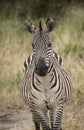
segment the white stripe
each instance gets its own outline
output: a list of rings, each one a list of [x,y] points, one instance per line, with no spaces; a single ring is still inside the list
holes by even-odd
[[[31,54],[30,57],[30,64],[32,64],[33,58],[33,54]]]
[[[26,58],[26,64],[28,67],[28,58]]]

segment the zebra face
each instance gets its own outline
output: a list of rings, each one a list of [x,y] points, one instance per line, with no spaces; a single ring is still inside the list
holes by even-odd
[[[35,72],[40,76],[45,76],[47,74],[49,67],[51,63],[50,61],[52,54],[51,40],[50,39],[49,34],[44,31],[40,32],[38,29],[34,35],[33,41],[32,44],[34,56],[35,68]]]
[[[47,73],[50,67],[51,63],[52,51],[52,47],[51,40],[49,34],[53,29],[54,27],[54,21],[50,18],[49,17],[46,21],[46,27],[47,28],[43,29],[41,20],[39,23],[39,29],[36,29],[33,24],[29,21],[26,22],[26,26],[29,32],[31,32],[33,35],[33,39],[32,44],[34,57],[35,71],[39,76],[45,76]]]

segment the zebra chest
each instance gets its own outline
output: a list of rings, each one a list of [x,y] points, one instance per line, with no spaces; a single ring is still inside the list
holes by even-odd
[[[51,89],[52,83],[49,83],[47,78],[46,82],[44,81],[45,82],[38,81],[38,83],[36,79],[36,82],[35,80],[31,87],[32,94],[35,96],[32,97],[34,101],[37,105],[42,107],[43,106],[47,107],[46,106],[48,107],[46,108],[51,108],[49,107],[53,105],[51,104],[53,104],[55,100],[55,96],[54,89],[53,90]]]
[[[33,97],[33,100],[36,105],[37,106],[41,109],[45,109],[43,108],[47,109],[51,109],[52,107],[52,105],[53,107],[56,102],[55,98],[56,98],[54,93],[49,89],[44,88],[44,90],[43,88],[41,92],[38,92],[34,93],[35,97],[34,99]]]
[[[59,76],[56,77],[54,73],[50,73],[50,74],[44,77],[39,77],[38,75],[34,74],[33,80],[30,81],[32,81],[31,84],[31,90],[32,96],[31,97],[35,104],[37,104],[37,106],[41,106],[42,107],[43,103],[45,107],[47,105],[49,109],[50,107],[51,106],[56,102],[56,91],[58,91],[59,87],[59,80],[57,83],[58,77]]]

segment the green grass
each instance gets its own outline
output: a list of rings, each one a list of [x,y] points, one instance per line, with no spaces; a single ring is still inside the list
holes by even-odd
[[[65,16],[61,18],[56,21],[56,26],[54,30],[51,34],[51,36],[53,44],[53,49],[62,57],[64,64],[65,68],[70,76],[72,80],[73,88],[71,99],[69,101],[68,105],[66,105],[64,115],[64,129],[75,130],[83,130],[83,120],[82,116],[83,112],[84,90],[84,9],[79,7],[71,7],[66,10]],[[31,43],[32,41],[32,35],[28,33],[24,27],[24,21],[21,21],[16,18],[18,17],[14,17],[14,19],[11,19],[11,17],[9,18],[0,18],[0,110],[13,109],[22,109],[26,106],[25,105],[22,98],[21,91],[21,81],[23,73],[22,70],[23,63],[26,57],[32,53]],[[74,119],[73,114],[73,113],[77,113],[77,119]],[[39,20],[33,20],[33,22],[37,25],[39,24],[37,24]],[[42,18],[44,22],[44,20],[46,19]],[[79,112],[80,114],[79,116],[78,114]],[[79,111],[76,110],[79,109]],[[67,115],[70,114],[72,115]]]

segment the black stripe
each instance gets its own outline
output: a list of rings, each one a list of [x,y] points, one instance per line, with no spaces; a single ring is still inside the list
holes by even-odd
[[[47,51],[47,55],[52,52],[51,48],[48,48]]]
[[[27,70],[27,65],[25,60],[24,65],[26,72]]]
[[[54,77],[54,75],[52,75],[52,77],[50,81],[48,82],[51,83],[53,81]]]
[[[39,86],[39,84],[36,80],[36,85]]]
[[[57,83],[57,79],[55,70],[52,71],[54,71],[55,81],[55,82],[50,89],[54,88],[55,87]]]
[[[32,80],[32,85],[37,91],[41,92],[41,90],[40,90],[35,86],[34,81],[34,73],[33,71]]]
[[[50,73],[51,69],[52,71],[53,65],[54,64],[52,64],[49,71],[47,72]]]
[[[30,65],[30,55],[27,60]]]
[[[58,74],[59,84],[59,88],[58,89],[55,93],[59,92],[59,93],[56,98],[58,98],[61,94],[62,88],[63,90],[63,84],[61,87],[60,81],[60,76]],[[61,88],[61,91],[59,91],[60,89]],[[63,82],[62,79],[61,82]]]
[[[32,93],[32,91],[31,94],[35,99],[39,99],[34,95]]]
[[[56,58],[58,61],[58,56],[56,52],[54,52]]]
[[[41,85],[41,81],[40,83],[39,79],[36,78],[37,82],[39,82]]]
[[[62,58],[60,56],[59,61],[59,63],[62,64]]]

